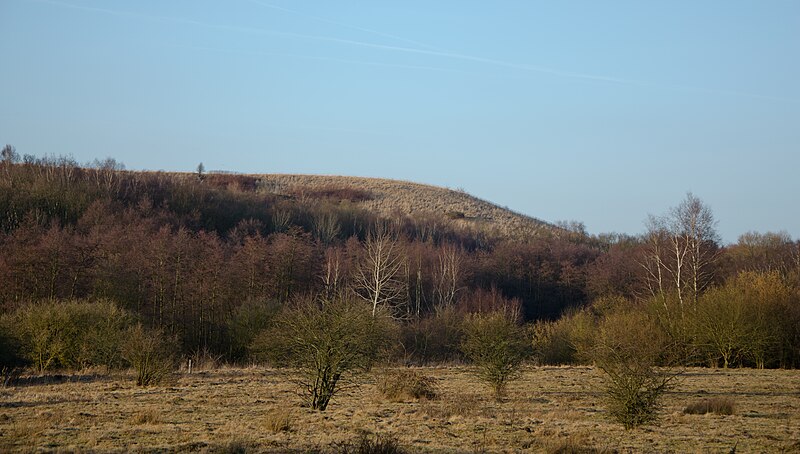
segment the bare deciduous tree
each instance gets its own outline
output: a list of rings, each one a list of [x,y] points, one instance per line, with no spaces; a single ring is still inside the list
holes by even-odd
[[[102,161],[95,159],[90,166],[95,169],[94,174],[95,185],[102,186],[111,191],[118,182],[118,173],[125,169],[125,165],[110,157],[108,157]]]
[[[719,250],[718,246],[719,236],[716,230],[716,221],[710,208],[699,199],[689,192],[686,199],[671,211],[673,222],[672,230],[675,237],[680,239],[672,241],[676,245],[680,244],[687,249],[688,265],[688,278],[692,301],[696,302],[697,298],[711,283],[713,279],[714,265],[718,258]]]
[[[341,231],[340,223],[338,217],[334,211],[323,211],[315,214],[313,220],[313,227],[314,235],[323,245],[328,245],[332,244]]]
[[[14,146],[10,145],[11,144],[6,144],[0,152],[0,157],[3,161],[11,163],[15,163],[19,161],[19,156]]]
[[[692,194],[688,193],[685,200],[671,210],[665,215],[658,217],[651,216],[648,221],[648,231],[646,235],[648,248],[644,258],[640,263],[646,270],[646,285],[653,295],[661,295],[674,290],[682,307],[687,298],[690,302],[696,302],[697,298],[713,281],[715,264],[719,253],[718,243],[719,239],[716,229],[716,222],[709,207]]]
[[[404,299],[403,285],[400,279],[404,260],[399,249],[398,240],[390,233],[388,229],[379,227],[369,234],[364,245],[364,255],[356,270],[355,277],[355,287],[359,296],[371,304],[373,316],[377,313],[379,308],[385,308],[395,315],[399,313],[398,308],[402,303]]]
[[[343,264],[343,253],[341,249],[333,247],[328,247],[325,251],[324,257],[325,261],[320,277],[324,287],[324,296],[329,299],[338,294],[341,290],[344,279]]]
[[[463,256],[460,250],[454,245],[446,245],[440,248],[438,255],[438,260],[434,274],[434,293],[438,306],[442,308],[455,305],[457,295],[460,291],[463,277]]]

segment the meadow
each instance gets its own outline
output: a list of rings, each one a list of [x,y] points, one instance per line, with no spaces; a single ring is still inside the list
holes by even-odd
[[[591,367],[524,367],[520,378],[510,383],[506,397],[499,402],[467,365],[413,368],[420,374],[432,377],[435,398],[388,398],[379,392],[377,384],[390,370],[378,367],[341,392],[323,413],[303,406],[292,370],[256,367],[212,369],[179,374],[165,387],[137,388],[129,372],[95,375],[23,377],[16,386],[0,389],[0,450],[7,452],[130,452],[359,452],[359,444],[385,443],[407,452],[800,452],[800,372],[793,370],[720,369],[692,368],[683,370],[675,387],[665,394],[659,422],[630,431],[609,419],[604,407],[603,374]],[[733,414],[685,414],[686,407],[707,399],[727,401]]]

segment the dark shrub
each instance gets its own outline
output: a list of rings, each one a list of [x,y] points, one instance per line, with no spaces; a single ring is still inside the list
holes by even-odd
[[[239,306],[229,320],[228,324],[228,328],[230,336],[230,358],[234,360],[242,360],[249,359],[250,353],[250,347],[257,335],[266,329],[269,325],[271,320],[276,316],[280,309],[280,305],[276,302],[272,300],[249,300]]]
[[[431,316],[414,321],[404,326],[402,333],[402,343],[405,349],[405,361],[412,364],[420,364],[437,363],[461,360],[462,354],[460,347],[463,334],[462,328],[464,316],[454,308],[445,308]]]
[[[3,387],[13,384],[19,376],[27,362],[22,353],[19,340],[14,335],[9,325],[10,320],[5,316],[0,322],[0,379]]]

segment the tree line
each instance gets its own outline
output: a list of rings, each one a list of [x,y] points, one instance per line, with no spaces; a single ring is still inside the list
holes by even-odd
[[[529,327],[540,362],[578,361],[583,327],[591,331],[609,311],[634,308],[655,316],[661,328],[687,351],[686,363],[796,367],[800,361],[800,339],[789,323],[797,320],[800,283],[800,244],[783,233],[745,233],[735,245],[721,245],[710,208],[692,194],[664,216],[651,217],[644,235],[587,235],[579,229],[557,229],[528,239],[493,237],[478,230],[456,225],[444,212],[381,217],[356,205],[372,195],[346,187],[307,188],[290,197],[270,193],[257,176],[205,173],[130,172],[112,158],[82,166],[68,157],[19,157],[12,148],[5,147],[0,168],[0,306],[7,315],[47,301],[110,301],[143,324],[174,339],[180,352],[210,351],[231,361],[246,361],[253,355],[252,342],[291,301],[318,296],[330,299],[345,297],[365,302],[373,313],[386,312],[402,327],[398,340],[407,361],[424,362],[458,358],[462,353],[458,346],[466,314],[514,310]],[[729,338],[754,339],[754,333],[771,332],[762,338],[763,349],[732,343]]]

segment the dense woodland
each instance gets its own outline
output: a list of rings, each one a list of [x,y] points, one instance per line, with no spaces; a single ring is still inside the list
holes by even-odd
[[[372,197],[368,191],[344,187],[309,187],[289,196],[269,193],[257,176],[211,173],[130,172],[111,159],[82,166],[68,158],[20,156],[7,146],[0,167],[0,309],[9,317],[28,308],[64,300],[113,305],[146,325],[174,336],[183,355],[203,351],[231,361],[251,361],[251,342],[275,314],[297,299],[345,294],[391,313],[400,329],[401,359],[416,363],[458,359],[459,321],[468,313],[517,310],[531,335],[533,353],[540,362],[560,363],[579,362],[582,342],[609,312],[640,311],[651,315],[660,330],[685,352],[680,362],[716,366],[798,367],[800,360],[800,245],[784,233],[746,233],[734,245],[720,245],[711,210],[692,194],[664,216],[649,218],[647,231],[640,236],[612,235],[589,236],[579,228],[555,227],[533,238],[502,238],[455,224],[446,212],[381,217],[358,207],[356,202]]]

